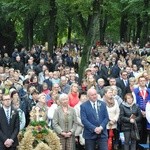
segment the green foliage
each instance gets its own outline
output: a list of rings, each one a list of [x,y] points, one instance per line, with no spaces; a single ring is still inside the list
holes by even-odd
[[[34,33],[33,38],[34,42],[43,43],[48,40],[47,38],[47,34],[49,30],[49,13],[51,9],[50,2],[49,0],[36,0],[36,2],[33,0],[0,0],[0,6],[1,14],[0,18],[3,18],[5,21],[0,23],[2,24],[10,20],[13,22],[15,29],[17,33],[17,38],[16,43],[24,42],[24,23],[32,19],[33,21],[33,29]],[[57,12],[56,20],[56,24],[58,29],[57,38],[60,43],[63,39],[67,39],[68,33],[68,28],[71,20],[71,36],[72,40],[77,40],[84,44],[85,40],[85,33],[79,19],[79,12],[82,16],[83,22],[85,27],[88,28],[89,22],[89,18],[95,13],[95,9],[93,5],[94,0],[56,0]],[[136,15],[140,14],[142,21],[146,12],[150,16],[150,7],[144,5],[144,0],[96,0],[97,4],[101,12],[99,17],[103,20],[107,16],[107,24],[106,29],[105,38],[109,37],[114,39],[114,41],[118,41],[120,35],[119,35],[121,15],[123,13],[128,13],[128,22],[130,27],[136,26]],[[99,24],[97,22],[97,33],[95,39],[98,40],[99,38],[99,33],[98,28]],[[4,30],[4,35],[9,36]]]
[[[48,124],[44,121],[31,121],[30,124],[32,126],[38,126],[39,125],[43,127],[47,125]]]

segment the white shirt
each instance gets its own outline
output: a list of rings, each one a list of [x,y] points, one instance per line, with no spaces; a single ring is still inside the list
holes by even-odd
[[[137,78],[139,76],[139,72],[133,72],[134,77]]]
[[[127,80],[123,80],[123,81],[126,87],[128,85],[128,81]]]
[[[49,120],[50,120],[48,124],[50,127],[52,122],[52,121],[54,114],[54,113],[58,106],[56,103],[53,103],[48,109],[48,115],[47,115]]]
[[[96,112],[98,112],[97,107],[97,101],[93,102],[91,100],[90,103],[91,103],[93,110],[95,106]],[[94,106],[94,104],[95,104],[95,105]]]
[[[147,102],[146,107],[145,111],[146,109],[146,118],[149,124],[150,122],[150,102]]]

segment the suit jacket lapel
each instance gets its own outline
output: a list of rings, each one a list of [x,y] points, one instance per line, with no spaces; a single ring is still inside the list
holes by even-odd
[[[3,115],[2,113],[2,116],[4,117],[3,120],[7,123],[5,124],[9,125],[8,122],[5,112],[4,107],[2,110]]]
[[[11,107],[10,120],[10,124],[11,124],[13,117],[14,114],[15,116],[15,110]]]

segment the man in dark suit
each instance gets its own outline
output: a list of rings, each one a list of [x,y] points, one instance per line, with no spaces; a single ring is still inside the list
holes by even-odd
[[[126,70],[122,70],[120,73],[120,77],[116,79],[116,83],[117,87],[119,87],[122,91],[122,96],[124,99],[124,97],[127,92],[127,88],[129,88],[129,85],[128,74]]]
[[[105,102],[98,100],[97,93],[95,89],[90,89],[87,92],[87,94],[88,98],[90,99],[81,105],[81,110],[80,115],[81,113],[81,119],[82,123],[84,126],[83,136],[85,139],[85,149],[88,150],[94,150],[97,144],[98,148],[98,150],[108,150],[107,143],[108,136],[107,133],[106,126],[109,120]]]
[[[120,71],[124,69],[124,65],[123,62],[122,62],[119,60],[118,60],[116,65],[112,67],[111,76],[111,77],[118,78],[120,75]]]
[[[105,81],[105,85],[108,85],[109,84],[109,80],[111,76],[112,69],[109,64],[109,62],[107,59],[105,63],[101,68],[101,75],[102,77]]]
[[[146,83],[146,87],[149,88],[150,88],[150,75],[146,70],[145,73],[144,71],[142,75],[145,77]]]
[[[16,150],[16,146],[18,145],[18,141],[17,136],[19,132],[19,116],[17,111],[12,108],[11,104],[11,100],[10,95],[6,94],[8,95],[3,95],[2,100],[2,107],[0,109],[0,120],[1,118],[0,125],[0,150]]]

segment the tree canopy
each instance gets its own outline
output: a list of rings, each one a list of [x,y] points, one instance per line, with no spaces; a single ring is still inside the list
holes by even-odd
[[[111,40],[117,42],[118,40],[127,42],[131,41],[136,42],[137,39],[140,39],[141,45],[144,45],[146,42],[150,33],[150,27],[149,23],[150,17],[150,0],[83,0],[42,0],[44,1],[38,0],[35,1],[31,0],[1,0],[0,5],[1,20],[0,25],[0,46],[5,45],[9,46],[9,48],[13,48],[14,46],[20,44],[24,46],[28,49],[30,49],[34,43],[43,44],[48,41],[49,45],[49,50],[52,54],[53,50],[53,47],[59,46],[65,42],[75,41],[80,44],[84,45],[83,51],[83,55],[86,55],[81,62],[81,66],[86,66],[89,56],[89,52],[92,46],[95,45],[96,41],[100,41],[101,44],[105,44],[106,41]],[[79,71],[83,73],[83,68]]]

